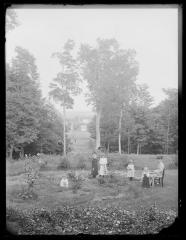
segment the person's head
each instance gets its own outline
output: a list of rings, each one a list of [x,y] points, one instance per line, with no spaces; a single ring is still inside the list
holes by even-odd
[[[159,164],[164,162],[160,159],[158,161]]]
[[[133,164],[133,160],[131,158],[129,161],[130,164]]]
[[[95,159],[97,156],[96,152],[93,152],[92,157]]]

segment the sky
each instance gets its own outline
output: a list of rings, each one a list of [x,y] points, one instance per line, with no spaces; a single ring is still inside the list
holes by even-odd
[[[154,106],[166,97],[161,88],[178,88],[178,9],[169,6],[162,8],[125,8],[121,7],[113,8],[100,7],[94,8],[70,8],[66,7],[48,8],[23,8],[20,4],[19,8],[15,9],[20,25],[10,32],[6,33],[6,61],[11,61],[15,54],[14,50],[17,45],[27,49],[36,59],[36,63],[40,77],[40,84],[43,96],[47,97],[49,89],[49,85],[52,80],[60,70],[60,66],[56,59],[51,57],[53,52],[61,51],[65,42],[69,39],[73,39],[76,44],[76,49],[78,49],[81,43],[87,43],[95,47],[97,38],[115,38],[123,49],[131,48],[136,50],[136,59],[139,63],[139,73],[137,77],[137,83],[146,83],[149,87],[149,91],[154,99]],[[91,106],[87,106],[84,94],[86,91],[86,86],[82,84],[83,92],[80,96],[74,98],[75,102],[73,111],[92,111]],[[57,104],[55,106],[61,111],[61,109]]]

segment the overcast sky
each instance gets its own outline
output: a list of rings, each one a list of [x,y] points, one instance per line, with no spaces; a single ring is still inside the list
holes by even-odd
[[[50,57],[52,53],[61,50],[67,39],[74,39],[77,49],[81,43],[88,43],[94,46],[97,38],[115,38],[123,49],[132,48],[136,50],[137,54],[136,58],[139,63],[139,74],[137,78],[137,83],[144,83],[148,84],[150,92],[154,99],[155,104],[158,104],[165,96],[161,88],[177,88],[178,84],[178,9],[174,8],[149,8],[151,9],[133,8],[126,9],[120,8],[72,9],[65,8],[49,9],[16,9],[17,14],[20,26],[7,34],[6,39],[6,54],[8,62],[14,55],[15,46],[20,46],[25,48],[36,57],[36,63],[40,77],[41,88],[44,96],[47,96],[49,84],[56,75],[60,68],[58,61]],[[84,95],[75,98],[74,110],[84,111],[91,110],[91,107],[86,107]]]

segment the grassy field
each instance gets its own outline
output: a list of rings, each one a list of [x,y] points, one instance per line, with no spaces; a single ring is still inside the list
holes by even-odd
[[[23,210],[26,210],[36,208],[44,208],[49,210],[53,210],[57,207],[72,206],[99,206],[103,208],[107,206],[120,207],[126,210],[137,211],[141,207],[148,207],[155,203],[159,209],[178,211],[178,173],[177,169],[168,169],[174,158],[174,156],[164,156],[164,161],[166,168],[164,183],[164,187],[157,186],[149,189],[145,189],[141,187],[141,182],[137,181],[130,182],[126,179],[125,174],[126,170],[124,166],[130,157],[134,160],[136,168],[136,176],[139,177],[144,166],[147,166],[151,169],[155,169],[157,165],[157,160],[155,155],[147,155],[137,156],[133,155],[127,156],[119,156],[116,154],[110,154],[109,156],[110,165],[109,169],[115,177],[116,181],[109,183],[100,185],[97,179],[92,179],[88,177],[90,173],[90,159],[88,155],[83,156],[89,162],[85,170],[76,169],[77,172],[83,176],[84,180],[81,189],[79,189],[77,193],[73,193],[71,188],[63,190],[60,188],[59,184],[61,177],[68,174],[71,170],[57,170],[57,167],[60,162],[61,158],[60,156],[44,156],[47,160],[48,164],[45,171],[40,171],[40,176],[35,185],[34,190],[37,195],[37,199],[32,199],[24,200],[17,195],[26,184],[25,181],[26,179],[24,171],[24,161],[11,162],[7,162],[6,195],[7,206]],[[76,168],[76,160],[82,157],[80,156],[74,158],[72,154],[69,158],[74,169]]]

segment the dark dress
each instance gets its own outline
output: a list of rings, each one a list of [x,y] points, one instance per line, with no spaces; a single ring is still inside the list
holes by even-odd
[[[98,159],[96,158],[97,159],[92,159],[92,172],[91,173],[94,178],[98,175]]]
[[[150,186],[149,177],[148,178],[146,174],[145,173],[143,179],[142,183],[142,187],[147,188],[151,187]]]

